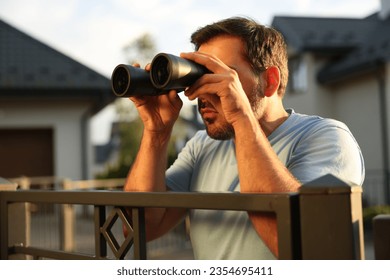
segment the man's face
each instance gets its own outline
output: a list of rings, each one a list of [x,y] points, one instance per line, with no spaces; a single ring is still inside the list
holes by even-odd
[[[254,77],[250,64],[243,58],[244,46],[242,42],[239,38],[230,36],[219,36],[200,46],[199,52],[214,55],[229,67],[235,70],[239,77],[242,87],[247,95],[253,111],[259,120],[263,110],[262,105],[263,95],[258,82],[259,78]],[[205,98],[199,97],[198,100],[198,109],[205,124],[208,135],[212,138],[218,140],[226,140],[234,138],[234,130],[231,124],[227,122],[222,110],[219,98],[216,96],[211,94]]]

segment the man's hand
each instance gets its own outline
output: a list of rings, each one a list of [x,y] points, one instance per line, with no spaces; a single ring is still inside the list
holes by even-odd
[[[182,101],[178,95],[175,90],[172,90],[166,94],[154,96],[134,96],[129,98],[135,105],[144,124],[144,130],[149,132],[158,133],[170,131],[178,117],[183,104]],[[148,64],[144,70],[150,71],[150,64]],[[139,67],[136,63],[134,66]]]
[[[194,52],[192,53],[183,53],[180,55],[184,58],[192,60],[197,63],[203,65],[211,71],[211,74],[205,74],[186,90],[185,94],[190,100],[194,100],[196,98],[202,98],[209,102],[218,110],[222,111],[226,119],[230,124],[234,124],[244,112],[251,112],[251,107],[247,96],[243,88],[237,71],[230,66],[226,65],[219,59],[214,56],[198,52]]]

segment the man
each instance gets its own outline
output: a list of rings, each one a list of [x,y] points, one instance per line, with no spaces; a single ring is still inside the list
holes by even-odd
[[[299,115],[292,110],[285,110],[282,101],[288,78],[286,46],[281,34],[275,30],[258,24],[252,20],[244,18],[229,18],[200,29],[192,35],[192,41],[195,45],[196,52],[180,54],[184,58],[205,66],[212,73],[204,75],[185,91],[185,96],[190,100],[198,99],[199,110],[206,127],[206,131],[200,131],[188,142],[173,165],[166,171],[168,141],[182,105],[182,101],[174,90],[165,95],[150,97],[131,97],[144,124],[143,136],[137,157],[129,174],[125,187],[125,191],[201,191],[205,192],[238,191],[245,193],[295,192],[302,184],[329,173],[356,184],[362,184],[364,177],[364,165],[360,149],[347,127],[339,122],[314,116]],[[272,259],[278,256],[278,244],[275,218],[268,215],[229,211],[192,210],[191,215],[191,239],[196,259]],[[150,209],[147,214],[147,239],[151,240],[165,234],[182,219],[187,211],[180,209]]]

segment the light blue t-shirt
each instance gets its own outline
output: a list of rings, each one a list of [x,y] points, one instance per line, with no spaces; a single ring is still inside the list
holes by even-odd
[[[345,124],[331,119],[326,119],[316,116],[309,116],[296,113],[290,109],[288,119],[271,134],[268,139],[279,158],[296,178],[304,184],[327,174],[332,174],[345,181],[362,186],[365,172],[363,158],[358,144]],[[240,192],[237,164],[235,154],[235,146],[233,140],[221,141],[211,139],[205,131],[199,131],[185,146],[175,162],[166,172],[166,180],[168,188],[173,191],[196,192]],[[191,241],[196,259],[274,259],[273,255],[255,231],[246,212],[230,211],[192,210],[190,215],[191,221]],[[261,175],[261,170],[253,170],[253,174]]]

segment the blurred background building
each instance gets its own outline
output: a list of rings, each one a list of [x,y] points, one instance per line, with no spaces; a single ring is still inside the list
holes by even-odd
[[[390,204],[389,181],[389,138],[390,78],[390,1],[382,1],[382,9],[378,12],[363,18],[325,18],[276,16],[271,24],[283,33],[288,44],[290,77],[285,102],[286,107],[291,107],[300,113],[314,114],[339,120],[347,124],[356,138],[362,150],[366,165],[365,196],[367,203],[374,204]]]
[[[110,87],[109,79],[56,50],[13,27],[0,19],[0,158],[0,176],[5,177],[30,176],[54,176],[74,178],[90,178],[94,158],[90,137],[89,123],[92,116],[114,100]]]

